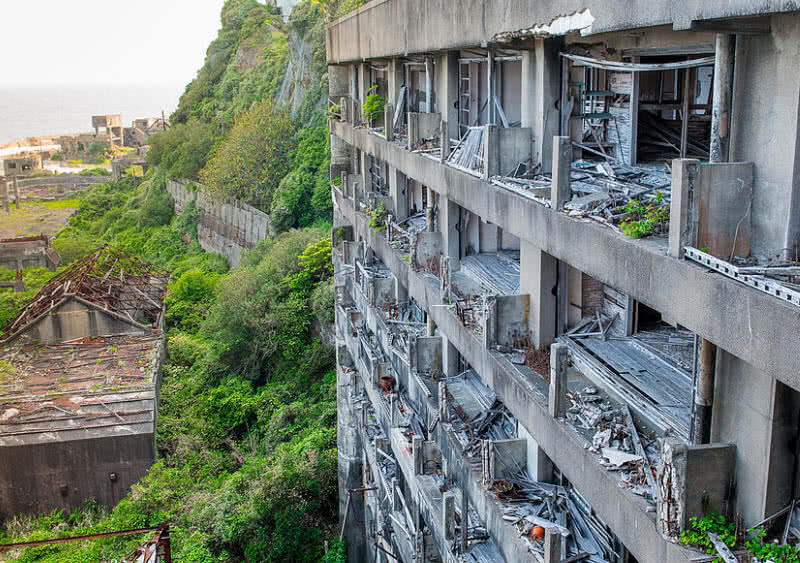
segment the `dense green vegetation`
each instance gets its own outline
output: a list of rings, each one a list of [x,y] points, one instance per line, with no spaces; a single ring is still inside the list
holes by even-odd
[[[158,432],[159,459],[149,473],[119,505],[109,512],[91,503],[69,515],[58,512],[37,518],[18,518],[6,523],[0,542],[105,531],[172,522],[175,561],[321,561],[324,540],[332,538],[336,520],[335,370],[332,350],[315,335],[314,327],[330,322],[332,314],[331,246],[327,231],[316,228],[293,230],[263,243],[247,255],[242,266],[229,272],[223,257],[202,251],[196,240],[196,211],[190,206],[182,216],[172,217],[163,173],[96,186],[83,194],[78,212],[55,242],[56,249],[73,259],[102,243],[111,243],[169,270],[173,275],[167,295],[169,359],[164,371]],[[143,539],[139,537],[27,549],[19,561],[100,561],[123,556]],[[51,275],[48,271],[27,272],[25,277],[38,286]],[[3,314],[8,317],[14,305],[4,305]]]

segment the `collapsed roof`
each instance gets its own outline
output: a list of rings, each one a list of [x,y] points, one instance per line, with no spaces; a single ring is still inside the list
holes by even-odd
[[[106,245],[73,264],[55,277],[42,288],[20,314],[5,327],[1,341],[6,341],[18,335],[34,322],[43,317],[69,299],[75,299],[85,304],[138,326],[157,326],[161,319],[165,289],[169,275],[155,266],[110,246]]]

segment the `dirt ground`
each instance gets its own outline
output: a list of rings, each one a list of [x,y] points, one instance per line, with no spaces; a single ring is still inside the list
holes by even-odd
[[[21,209],[17,209],[13,202],[10,207],[11,212],[8,216],[0,203],[0,239],[39,235],[40,234],[54,235],[65,225],[78,206],[78,202],[71,200],[64,200],[53,202],[31,201],[23,201]]]

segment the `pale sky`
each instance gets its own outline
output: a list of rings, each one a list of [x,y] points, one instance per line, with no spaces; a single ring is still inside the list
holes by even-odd
[[[4,24],[0,33],[0,58],[3,68],[1,81],[4,86],[29,85],[149,85],[153,84],[185,86],[202,66],[208,44],[215,38],[220,25],[220,12],[225,0],[0,0],[0,17]]]

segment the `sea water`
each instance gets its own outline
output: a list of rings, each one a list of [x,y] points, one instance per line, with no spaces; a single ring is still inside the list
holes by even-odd
[[[91,124],[91,115],[122,114],[123,124],[128,128],[134,119],[160,116],[163,110],[167,117],[177,106],[179,98],[184,89],[184,85],[128,86],[118,86],[108,87],[100,85],[83,86],[19,86],[9,87],[0,84],[0,145],[28,137],[93,131]]]

